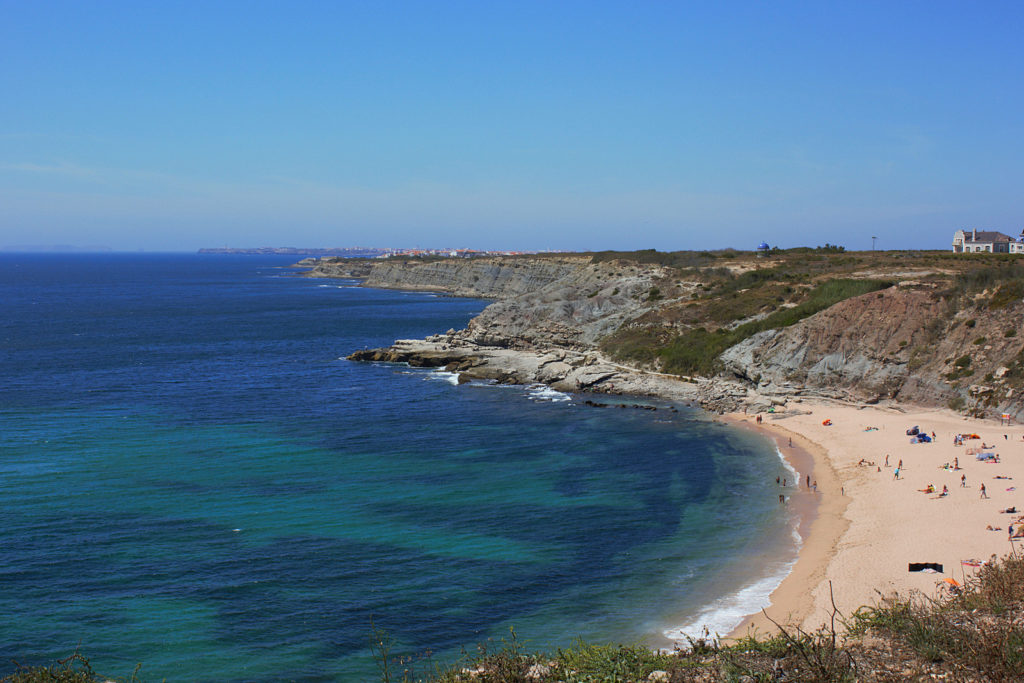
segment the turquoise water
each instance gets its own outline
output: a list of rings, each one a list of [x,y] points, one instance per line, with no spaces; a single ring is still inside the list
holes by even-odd
[[[515,630],[535,647],[556,647],[574,640],[662,642],[662,633],[701,618],[719,622],[749,605],[731,600],[743,587],[747,602],[761,596],[792,555],[791,524],[778,504],[774,477],[786,474],[772,444],[708,420],[698,411],[596,409],[546,389],[455,384],[447,373],[342,360],[350,350],[463,326],[487,302],[367,289],[293,277],[279,258],[177,256],[6,256],[0,256],[0,381],[0,513],[0,673],[11,671],[10,659],[42,663],[80,647],[105,674],[126,675],[141,661],[143,678],[178,680],[374,680],[376,668],[367,648],[372,623],[395,636],[398,651],[451,662],[462,648]]]

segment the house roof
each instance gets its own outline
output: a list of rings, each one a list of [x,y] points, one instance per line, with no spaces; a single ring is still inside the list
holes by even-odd
[[[965,242],[985,243],[988,242],[1006,242],[1015,241],[1014,238],[997,231],[977,231],[976,234],[972,231],[965,231]]]

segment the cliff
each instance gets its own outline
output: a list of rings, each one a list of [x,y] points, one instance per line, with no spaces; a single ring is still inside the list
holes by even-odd
[[[436,362],[472,377],[520,382],[542,381],[562,389],[656,394],[697,401],[713,409],[761,408],[810,396],[871,403],[890,401],[956,408],[976,414],[1009,413],[1024,420],[1024,339],[1016,334],[1024,322],[1024,268],[1011,261],[955,258],[945,254],[807,254],[805,250],[768,259],[730,255],[688,256],[639,254],[495,258],[429,261],[315,262],[313,277],[363,277],[365,286],[437,291],[496,300],[462,330],[390,350],[390,359],[411,362],[439,353]],[[672,383],[669,376],[687,379]]]

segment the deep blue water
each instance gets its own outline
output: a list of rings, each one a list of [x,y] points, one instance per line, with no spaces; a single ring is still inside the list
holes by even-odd
[[[141,661],[143,678],[178,680],[373,680],[376,669],[367,647],[372,623],[395,637],[397,650],[451,661],[462,647],[507,634],[511,625],[534,647],[562,646],[575,639],[656,642],[664,630],[737,609],[718,601],[780,571],[792,553],[790,522],[778,505],[774,477],[785,473],[770,443],[712,422],[696,411],[594,409],[569,396],[529,388],[455,384],[445,373],[343,360],[354,349],[461,327],[487,302],[353,287],[350,283],[297,278],[280,258],[167,255],[0,255],[0,674],[12,671],[10,661],[45,662],[81,647],[99,671],[123,677]]]

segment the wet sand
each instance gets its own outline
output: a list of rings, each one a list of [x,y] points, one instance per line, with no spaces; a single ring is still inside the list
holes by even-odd
[[[844,514],[849,499],[840,494],[841,484],[823,448],[799,434],[785,429],[767,419],[758,425],[753,416],[729,415],[724,419],[731,424],[761,433],[775,443],[788,463],[799,474],[799,479],[780,491],[787,496],[787,502],[797,514],[798,531],[802,542],[797,561],[792,571],[770,595],[770,604],[764,611],[748,616],[729,636],[734,637],[771,631],[775,628],[768,617],[781,624],[798,623],[812,610],[813,600],[807,586],[820,584],[835,547],[848,524]],[[807,477],[818,486],[816,491],[807,486]]]

